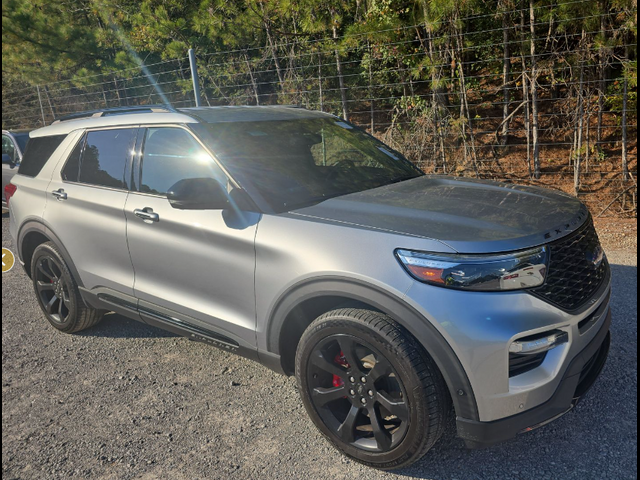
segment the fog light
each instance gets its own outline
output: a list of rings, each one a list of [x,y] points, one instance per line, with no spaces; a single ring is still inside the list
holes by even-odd
[[[548,351],[564,343],[568,343],[569,337],[567,332],[555,331],[538,336],[529,337],[521,339],[512,343],[509,348],[510,353],[525,355],[531,354],[532,355]]]

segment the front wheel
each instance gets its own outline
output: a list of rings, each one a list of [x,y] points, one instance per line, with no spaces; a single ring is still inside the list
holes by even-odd
[[[302,336],[296,356],[296,375],[303,402],[313,421],[326,438],[346,455],[363,464],[384,470],[405,467],[420,459],[442,435],[450,402],[444,381],[433,361],[411,334],[386,315],[373,311],[357,309],[341,309],[326,313],[313,322]]]

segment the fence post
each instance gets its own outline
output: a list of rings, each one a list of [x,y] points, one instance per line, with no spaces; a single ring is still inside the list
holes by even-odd
[[[46,126],[46,123],[44,111],[42,101],[41,94],[39,86],[40,85],[36,85],[38,96],[41,113],[43,124],[43,126]]]
[[[195,106],[200,108],[201,104],[199,80],[197,69],[197,66],[195,53],[193,49],[189,49],[189,58],[190,68],[192,79],[194,92]]]

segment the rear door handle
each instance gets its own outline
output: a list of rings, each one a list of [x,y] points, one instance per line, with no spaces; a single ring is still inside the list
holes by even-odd
[[[52,192],[52,195],[58,199],[59,200],[66,200],[68,197],[66,192],[62,188]]]
[[[146,222],[158,222],[160,218],[158,214],[153,212],[152,208],[147,207],[143,209],[135,209],[134,214]]]

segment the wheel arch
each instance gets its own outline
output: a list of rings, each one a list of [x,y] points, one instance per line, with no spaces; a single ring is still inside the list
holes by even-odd
[[[432,323],[399,297],[378,287],[354,279],[337,277],[325,277],[307,280],[293,286],[279,299],[268,318],[267,333],[267,350],[280,358],[282,371],[289,375],[293,373],[291,360],[295,355],[300,337],[308,325],[320,315],[334,309],[348,306],[371,309],[387,314],[406,329],[418,340],[433,359],[443,376],[449,390],[458,417],[473,419],[479,419],[476,401],[470,382],[463,367],[449,344]]]
[[[27,274],[31,279],[31,262],[33,254],[36,248],[43,243],[50,242],[54,243],[62,255],[66,263],[71,271],[78,286],[83,287],[83,285],[77,270],[68,252],[57,235],[40,219],[26,221],[20,228],[17,237],[17,245],[19,257],[23,263]]]

